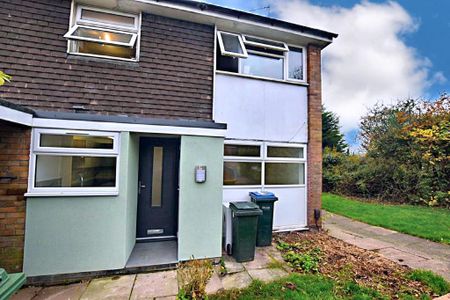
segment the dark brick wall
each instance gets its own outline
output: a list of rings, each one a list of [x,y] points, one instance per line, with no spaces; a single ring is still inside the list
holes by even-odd
[[[74,111],[73,106],[84,106],[88,113],[123,115],[147,117],[212,120],[212,99],[214,31],[213,27],[143,13],[140,59],[139,63],[118,62],[113,60],[89,59],[67,55],[67,43],[63,36],[68,30],[70,7],[70,0],[35,0],[13,1],[0,0],[0,69],[13,76],[13,81],[3,86],[0,97],[12,102],[34,108],[58,111]]]
[[[308,90],[308,147],[307,156],[308,162],[307,173],[308,193],[307,191],[308,222],[308,226],[315,227],[314,213],[314,209],[321,208],[322,178],[322,114],[321,107],[322,103],[321,98],[321,49],[313,45],[307,46],[307,76],[309,85]],[[319,226],[322,226],[319,221]]]
[[[0,267],[4,268],[9,272],[17,272],[22,270],[25,222],[25,201],[24,194],[27,189],[28,167],[30,139],[30,129],[2,121],[0,121]],[[8,176],[17,177],[13,179],[7,179]]]

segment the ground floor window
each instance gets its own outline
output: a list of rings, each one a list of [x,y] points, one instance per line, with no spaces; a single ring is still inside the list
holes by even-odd
[[[305,186],[306,146],[301,144],[258,142],[230,141],[226,141],[224,148],[224,186],[292,186]]]
[[[119,134],[108,132],[89,132],[41,129],[34,129],[31,155],[30,174],[29,194],[66,195],[110,194],[118,192],[118,182]]]

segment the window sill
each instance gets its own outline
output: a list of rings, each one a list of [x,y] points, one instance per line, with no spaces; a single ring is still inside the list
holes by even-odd
[[[280,83],[293,85],[304,86],[308,86],[310,85],[306,82],[300,81],[292,81],[277,79],[270,78],[257,76],[239,73],[230,72],[226,71],[216,70],[217,75],[218,74],[234,76],[252,79],[258,80],[262,80],[267,81]]]
[[[133,66],[138,67],[140,62],[136,59],[132,59],[118,58],[107,56],[89,54],[85,53],[73,52],[68,52],[67,55],[67,59],[70,60],[79,60],[92,61],[105,63],[116,64],[114,65],[120,64],[128,66]]]
[[[113,191],[109,192],[105,191],[91,192],[88,191],[84,192],[76,192],[64,191],[58,192],[54,191],[56,192],[31,192],[25,193],[25,197],[33,198],[38,197],[86,197],[107,196],[118,196],[120,192],[116,191]]]

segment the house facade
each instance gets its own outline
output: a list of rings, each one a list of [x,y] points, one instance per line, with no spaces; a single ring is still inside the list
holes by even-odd
[[[169,265],[193,258],[216,258],[222,255],[223,203],[248,200],[249,191],[270,190],[279,197],[275,211],[274,230],[300,230],[315,226],[314,209],[320,208],[321,174],[321,50],[332,42],[336,34],[196,1],[90,0],[30,0],[18,2],[1,2],[0,69],[14,78],[0,89],[0,264],[12,272],[22,270],[31,278],[43,278],[47,276],[129,270],[141,267]]]

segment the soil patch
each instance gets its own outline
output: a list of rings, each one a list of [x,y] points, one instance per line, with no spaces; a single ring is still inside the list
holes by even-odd
[[[354,282],[361,286],[373,289],[390,298],[395,299],[401,298],[405,295],[409,295],[419,297],[425,294],[431,296],[435,296],[427,286],[420,282],[409,279],[407,275],[412,270],[408,267],[397,264],[381,256],[375,252],[362,249],[334,238],[323,232],[294,232],[290,233],[279,233],[274,236],[275,241],[279,244],[284,257],[292,257],[296,255],[303,255],[302,260],[308,262],[317,258],[318,261],[317,268],[312,268],[313,272],[319,273],[336,281],[338,285],[342,285],[342,291],[345,291],[345,284],[349,282]],[[296,272],[305,273],[304,265],[309,266],[303,262],[302,267],[298,264],[292,264]],[[303,258],[305,254],[307,256],[306,260]]]

